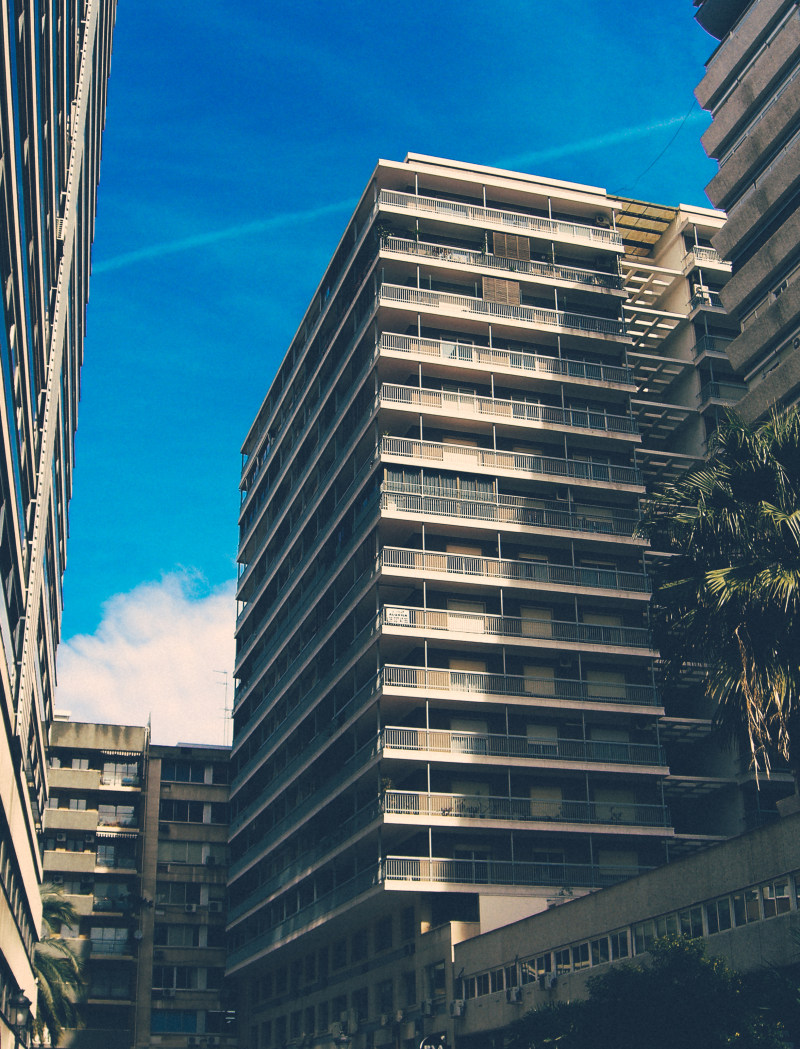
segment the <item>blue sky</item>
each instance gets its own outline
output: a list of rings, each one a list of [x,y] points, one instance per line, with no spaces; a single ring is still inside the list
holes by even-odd
[[[692,0],[563,0],[558,4],[517,0],[431,0],[427,4],[253,0],[222,4],[206,0],[120,0],[115,32],[90,296],[65,587],[64,639],[101,632],[111,602],[159,580],[178,578],[188,604],[228,590],[235,575],[240,445],[349,215],[378,158],[401,160],[409,150],[603,186],[611,191],[666,203],[708,204],[703,188],[715,171],[698,140],[709,119],[693,102],[693,91],[715,42],[694,23]]]

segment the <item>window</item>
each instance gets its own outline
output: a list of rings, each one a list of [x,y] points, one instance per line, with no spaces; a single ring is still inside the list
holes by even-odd
[[[347,945],[346,940],[342,939],[334,943],[332,948],[331,965],[334,970],[343,968],[347,963]]]
[[[590,966],[589,945],[588,941],[572,947],[572,965],[574,970],[579,970]]]
[[[706,917],[709,934],[714,934],[721,931],[726,931],[732,927],[732,915],[730,901],[728,897],[724,897],[706,904]]]
[[[590,948],[591,952],[591,963],[593,966],[603,964],[610,960],[610,955],[609,940],[607,936],[591,942]]]
[[[428,997],[433,998],[444,996],[446,991],[445,974],[445,965],[444,961],[439,961],[427,967]]]
[[[404,907],[401,913],[401,937],[404,942],[415,939],[415,914],[413,906]]]
[[[610,934],[609,939],[611,950],[611,958],[614,960],[622,958],[627,958],[629,955],[628,930],[624,930]]]
[[[200,885],[195,883],[177,882],[156,882],[156,904],[183,905],[187,903],[200,904]]]
[[[393,1010],[394,1004],[393,981],[389,979],[378,983],[376,988],[377,1000],[377,1011],[381,1014],[391,1014]]]
[[[167,821],[201,823],[203,822],[204,806],[202,802],[181,800],[161,799],[159,810],[159,819]]]
[[[788,879],[782,879],[773,883],[762,886],[761,890],[764,919],[788,912],[791,908],[791,900],[789,892]]]
[[[555,952],[556,975],[562,975],[570,972],[571,967],[570,948],[565,948]]]
[[[489,974],[490,980],[490,991],[493,993],[504,990],[504,973],[503,969],[498,969],[493,971]]]
[[[186,761],[162,760],[161,777],[162,781],[203,783],[205,779],[205,765]]]
[[[197,1012],[188,1010],[173,1010],[159,1009],[151,1011],[151,1020],[150,1027],[152,1033],[195,1033],[197,1029]]]
[[[352,1007],[355,1012],[359,1022],[367,1020],[369,1007],[368,1004],[368,991],[366,987],[352,992],[351,999]]]
[[[330,1025],[329,1018],[329,1003],[327,1001],[319,1003],[317,1010],[317,1030],[322,1033],[328,1031]]]
[[[376,921],[374,928],[374,948],[376,952],[386,950],[392,948],[393,932],[392,915],[386,915]]]
[[[734,894],[733,901],[734,916],[736,925],[741,926],[761,919],[759,896],[757,889],[748,889],[742,893]]]
[[[417,999],[416,990],[416,973],[413,971],[409,971],[402,974],[402,978],[403,993],[405,1005],[410,1006],[416,1004]]]
[[[479,996],[487,995],[490,991],[489,986],[489,973],[483,973],[476,976],[475,980],[476,982],[476,995]]]
[[[171,925],[165,924],[156,924],[154,931],[154,942],[156,946],[185,947],[198,947],[200,927],[196,925],[180,924]]]
[[[517,986],[518,980],[517,965],[512,965],[505,968],[505,984],[506,988],[511,988]]]
[[[368,949],[367,938],[367,930],[365,928],[357,931],[352,937],[351,950],[351,961],[355,962],[366,958]]]

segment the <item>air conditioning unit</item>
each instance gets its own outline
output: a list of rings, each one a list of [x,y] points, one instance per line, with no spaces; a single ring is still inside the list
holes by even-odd
[[[421,1012],[423,1016],[428,1017],[433,1016],[433,1002],[429,999],[424,999],[421,1004]]]
[[[60,831],[56,833],[56,841],[60,843],[65,843],[67,840],[67,833],[64,831]]]
[[[522,988],[518,986],[516,987],[511,987],[506,990],[506,1000],[510,1003],[522,1003]]]
[[[600,227],[611,228],[611,220],[609,216],[603,213],[597,213],[595,217],[595,224]]]
[[[196,913],[198,904],[194,903],[186,903],[184,909],[186,913],[191,914]]]
[[[543,981],[544,989],[551,990],[556,987],[558,980],[557,974],[553,973],[544,974]]]
[[[50,879],[51,883],[55,885],[60,885],[64,883],[64,879],[63,875],[59,874],[54,874]]]
[[[453,1017],[459,1017],[463,1015],[465,1010],[465,999],[455,999],[450,1004],[450,1015]]]
[[[343,1030],[342,1023],[338,1021],[335,1021],[330,1025],[329,1032],[331,1036],[335,1041],[341,1038],[343,1034]]]
[[[223,909],[222,903],[219,901],[214,900],[210,901],[209,900],[208,909],[210,913],[221,913]]]
[[[380,1027],[387,1027],[389,1024],[389,1017],[386,1013],[380,1015]]]
[[[397,1010],[394,1018],[396,1023],[402,1023],[404,1019],[404,1014],[403,1010]]]

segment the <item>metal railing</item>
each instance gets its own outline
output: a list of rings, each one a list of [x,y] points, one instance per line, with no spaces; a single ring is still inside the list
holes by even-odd
[[[703,385],[698,395],[698,399],[702,404],[711,399],[720,399],[732,401],[737,401],[741,399],[747,391],[747,386],[743,383],[720,382],[712,381]]]
[[[381,439],[380,454],[400,458],[412,458],[443,463],[457,462],[463,466],[466,459],[468,469],[482,468],[492,470],[504,470],[594,482],[641,486],[643,481],[637,467],[511,451],[486,449],[473,446],[421,440],[387,435]]]
[[[384,748],[418,753],[480,756],[504,758],[536,759],[650,766],[667,766],[664,749],[655,744],[638,744],[625,741],[605,741],[562,738],[556,739],[433,729],[386,726],[383,731],[382,742]]]
[[[619,511],[597,506],[581,506],[570,509],[556,502],[493,493],[484,499],[474,494],[462,494],[436,487],[384,482],[381,491],[381,509],[385,510],[479,521],[586,533],[633,537],[640,518],[638,513]]]
[[[107,955],[132,954],[133,950],[130,942],[128,938],[123,939],[107,940],[96,938],[91,938],[90,941],[93,954]]]
[[[686,253],[684,257],[684,263],[693,257],[699,262],[724,263],[725,261],[715,249],[709,246],[693,245]]]
[[[382,567],[400,568],[406,571],[447,573],[483,578],[559,585],[621,590],[629,592],[645,593],[651,591],[650,582],[645,573],[621,572],[614,568],[605,569],[520,560],[502,559],[452,553],[391,547],[384,547],[382,551]]]
[[[556,328],[568,328],[585,332],[626,337],[624,322],[617,318],[600,317],[540,307],[499,303],[472,296],[385,283],[379,287],[379,298],[384,302],[405,304],[435,309],[446,308],[448,312],[474,314]]]
[[[378,200],[379,205],[398,207],[481,223],[490,223],[557,237],[561,236],[578,239],[597,245],[622,247],[622,238],[616,230],[600,227],[596,227],[501,209],[493,208],[391,190],[381,189]]]
[[[405,665],[385,664],[384,671],[384,686],[407,689],[422,689],[445,692],[462,692],[479,695],[575,702],[625,704],[647,706],[659,706],[661,701],[654,686],[623,683],[595,682],[584,680],[547,677],[540,678],[518,675],[497,674]]]
[[[600,888],[615,884],[648,871],[651,867],[597,865],[565,863],[547,863],[486,859],[468,859],[388,856],[383,860],[385,882],[425,882],[480,885],[526,886],[543,885]]]
[[[523,822],[554,822],[588,824],[611,824],[625,826],[668,827],[669,815],[665,805],[626,803],[599,799],[592,801],[538,799],[534,797],[511,797],[388,790],[381,795],[385,815]]]
[[[468,392],[456,392],[384,383],[379,390],[380,401],[388,405],[398,405],[449,410],[459,412],[468,411],[480,416],[490,416],[517,421],[541,423],[565,426],[581,429],[594,429],[612,433],[638,434],[638,426],[634,418],[609,413],[602,409],[588,409],[565,408],[521,400],[496,398]]]
[[[694,347],[694,357],[697,358],[704,352],[717,352],[726,355],[728,346],[732,340],[731,338],[707,335],[702,335],[697,341]]]
[[[698,288],[693,291],[691,298],[691,307],[706,306],[718,308],[724,308],[721,298],[720,293],[714,290],[705,288]]]
[[[621,279],[617,274],[532,260],[517,260],[467,249],[390,236],[383,239],[382,248],[395,253],[521,274],[563,280],[595,287],[617,289],[622,288]]]
[[[381,610],[381,622],[383,627],[464,633],[493,637],[514,638],[549,641],[556,643],[585,644],[621,647],[650,648],[650,634],[647,628],[604,625],[546,619],[538,619],[405,606],[385,605]]]
[[[434,358],[459,366],[468,363],[497,368],[507,368],[528,373],[536,373],[546,376],[565,377],[596,382],[602,385],[634,385],[632,372],[628,367],[583,361],[524,351],[496,348],[451,340],[426,339],[421,337],[384,332],[380,337],[379,350],[410,354],[428,359]]]

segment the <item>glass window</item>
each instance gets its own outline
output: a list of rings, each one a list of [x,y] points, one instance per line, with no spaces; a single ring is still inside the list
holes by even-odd
[[[571,965],[570,952],[569,947],[555,952],[555,956],[556,974],[559,975],[565,974],[570,972]]]
[[[590,963],[589,956],[589,942],[583,943],[572,947],[572,961],[573,969],[578,970],[588,967]]]
[[[611,958],[614,960],[629,957],[628,930],[621,930],[621,931],[610,934],[609,939],[611,950]]]
[[[788,879],[782,879],[774,883],[762,886],[762,902],[764,919],[788,912],[791,908]]]
[[[377,997],[377,1011],[381,1014],[391,1014],[393,1010],[394,999],[393,990],[393,981],[390,979],[378,982],[376,989]]]
[[[610,955],[609,940],[607,936],[591,942],[591,964],[594,965],[604,964],[610,960]]]
[[[512,965],[505,968],[505,984],[506,988],[516,987],[518,983],[517,965]]]
[[[188,1010],[152,1009],[150,1027],[152,1033],[195,1033],[197,1029],[197,1012]]]
[[[648,921],[634,926],[633,930],[634,942],[634,954],[641,954],[650,950],[655,940],[655,929],[653,921]]]
[[[504,972],[502,968],[491,972],[490,975],[490,989],[492,993],[504,990]]]
[[[489,993],[489,973],[483,973],[476,976],[476,992],[477,996],[482,996]]]

